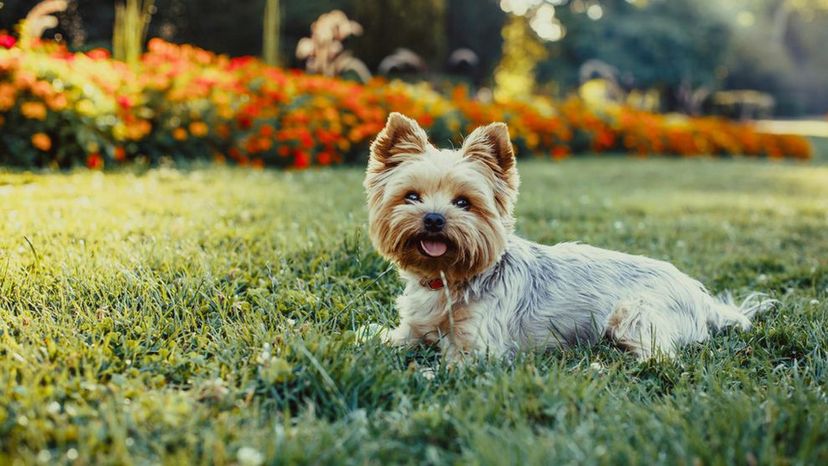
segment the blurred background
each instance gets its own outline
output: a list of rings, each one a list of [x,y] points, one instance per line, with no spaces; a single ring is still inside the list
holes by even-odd
[[[278,61],[282,66],[303,67],[295,52],[300,38],[308,36],[312,22],[325,12],[338,9],[363,26],[362,34],[349,38],[345,43],[372,73],[415,79],[463,80],[478,88],[494,88],[500,79],[502,92],[527,92],[525,86],[556,98],[569,94],[593,78],[603,78],[603,92],[635,99],[654,110],[701,114],[722,114],[737,118],[802,118],[818,116],[821,120],[828,111],[828,0],[326,0],[281,0],[274,3],[278,9]],[[175,43],[187,43],[232,56],[262,55],[264,39],[262,19],[269,0],[156,0],[149,5],[148,37],[159,37]],[[116,2],[112,0],[72,0],[65,12],[58,13],[59,23],[42,36],[65,42],[73,50],[111,48]],[[33,0],[0,0],[0,30],[10,30],[37,2]],[[519,77],[508,81],[517,69]]]

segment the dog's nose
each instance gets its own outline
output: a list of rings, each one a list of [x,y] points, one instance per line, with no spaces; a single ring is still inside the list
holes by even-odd
[[[445,225],[446,221],[445,217],[441,214],[437,213],[429,213],[424,216],[424,226],[426,230],[431,233],[437,233],[442,231]]]

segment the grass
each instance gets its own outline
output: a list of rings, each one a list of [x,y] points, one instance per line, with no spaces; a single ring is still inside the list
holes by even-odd
[[[739,161],[591,158],[559,163],[523,162],[518,231],[529,239],[550,243],[571,239],[669,260],[716,291],[765,291],[782,300],[778,309],[760,317],[749,333],[727,332],[706,343],[690,347],[677,360],[641,363],[607,345],[526,356],[511,364],[485,361],[457,371],[444,371],[431,349],[393,350],[373,341],[358,343],[353,330],[366,323],[394,324],[393,298],[402,287],[390,267],[374,253],[366,237],[364,203],[359,168],[285,173],[210,167],[137,173],[0,174],[0,435],[0,462],[46,463],[381,464],[825,464],[828,460],[828,166]]]

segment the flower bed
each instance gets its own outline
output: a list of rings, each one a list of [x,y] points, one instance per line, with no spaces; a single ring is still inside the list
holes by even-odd
[[[106,52],[71,53],[56,44],[43,43],[34,50],[23,50],[11,40],[0,41],[0,163],[22,166],[68,166],[83,164],[95,169],[136,159],[154,163],[167,156],[177,160],[208,158],[230,160],[242,165],[304,168],[310,166],[364,161],[370,139],[381,129],[389,111],[400,111],[413,117],[428,129],[435,143],[454,141],[477,125],[497,120],[508,122],[519,155],[538,155],[559,158],[586,152],[624,152],[636,154],[705,155],[741,155],[804,159],[811,158],[811,147],[805,138],[758,133],[752,126],[714,118],[691,118],[653,114],[619,106],[595,112],[575,98],[557,104],[539,97],[530,103],[485,104],[470,98],[462,87],[447,97],[426,86],[376,80],[364,85],[344,80],[316,76],[268,66],[253,58],[230,58],[185,45],[176,45],[153,39],[137,68],[112,60]]]

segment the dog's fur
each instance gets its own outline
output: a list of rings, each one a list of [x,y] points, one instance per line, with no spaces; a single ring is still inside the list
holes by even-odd
[[[368,195],[370,238],[378,251],[398,266],[407,288],[397,301],[401,324],[385,336],[393,345],[422,341],[439,344],[445,357],[454,361],[472,352],[497,356],[510,355],[516,351],[594,343],[605,336],[644,360],[658,354],[669,356],[686,343],[707,340],[711,331],[734,325],[742,329],[750,328],[750,316],[772,304],[769,300],[750,298],[737,308],[729,299],[712,298],[703,285],[665,262],[573,243],[544,246],[514,236],[513,210],[520,182],[506,124],[494,123],[471,132],[459,150],[440,150],[431,145],[424,130],[415,121],[393,112],[373,144],[364,184]],[[443,231],[429,234],[424,227],[425,214],[441,214],[446,221]]]

